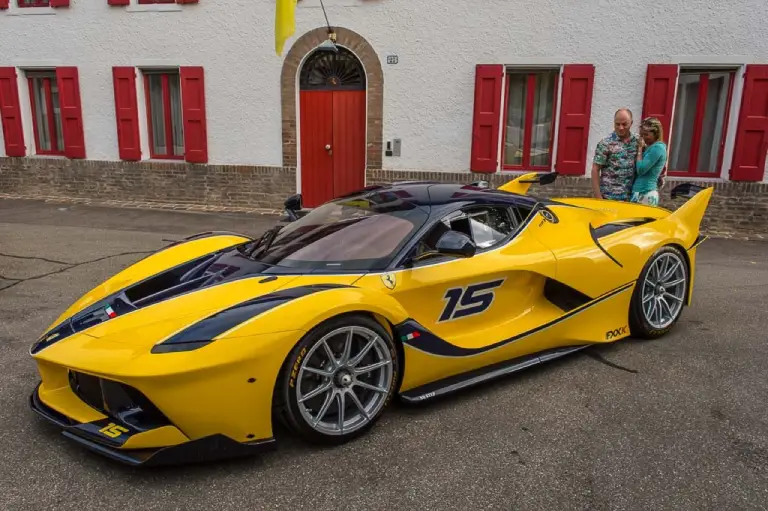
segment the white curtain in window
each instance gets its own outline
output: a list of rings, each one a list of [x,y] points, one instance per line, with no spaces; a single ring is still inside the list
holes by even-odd
[[[689,170],[691,148],[693,139],[694,125],[697,107],[700,79],[698,74],[681,74],[678,81],[678,88],[674,118],[674,131],[671,141],[670,169],[684,171]]]
[[[508,76],[509,84],[507,115],[507,121],[505,143],[505,165],[522,166],[523,158],[524,128],[526,112],[527,82],[528,79],[527,74],[520,74],[516,73]]]
[[[159,155],[163,155],[167,154],[165,126],[164,106],[162,80],[162,75],[156,74],[150,74],[148,78],[150,93],[150,104],[154,153]]]
[[[44,88],[44,78],[33,78],[32,84],[35,108],[35,121],[38,137],[39,150],[44,151],[51,151],[51,139],[49,133],[48,111]]]
[[[554,114],[554,103],[555,71],[537,74],[534,101],[532,134],[530,151],[531,151],[530,163],[534,166],[549,166],[551,157],[550,152],[552,122]]]
[[[59,102],[58,86],[55,79],[51,79],[51,91],[54,120],[54,128],[56,131],[55,135],[57,142],[58,150],[63,151],[64,149],[63,130],[62,123],[61,110]]]
[[[174,154],[180,156],[184,154],[183,122],[181,104],[180,83],[180,79],[179,75],[171,75],[169,78],[171,114]]]
[[[701,172],[717,172],[720,155],[720,147],[725,119],[725,112],[730,79],[730,73],[711,73],[709,77],[706,107],[699,151],[699,157],[696,171]]]

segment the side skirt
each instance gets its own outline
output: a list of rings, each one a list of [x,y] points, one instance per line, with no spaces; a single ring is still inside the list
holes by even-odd
[[[588,344],[570,347],[552,349],[506,361],[443,379],[400,393],[401,399],[408,403],[422,402],[442,396],[514,373],[576,352],[591,346]]]

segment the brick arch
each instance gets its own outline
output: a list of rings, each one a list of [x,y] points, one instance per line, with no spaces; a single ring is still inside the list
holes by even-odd
[[[367,169],[377,170],[382,168],[383,144],[382,140],[383,136],[382,122],[383,118],[383,73],[380,60],[372,46],[360,35],[349,29],[332,27],[336,34],[336,43],[352,51],[362,63],[366,72],[367,88],[367,129],[366,152]],[[283,64],[281,76],[282,130],[283,166],[296,168],[298,160],[297,155],[298,148],[297,119],[298,100],[297,93],[298,72],[306,56],[319,45],[327,39],[328,27],[319,27],[306,33],[297,39],[288,52]]]

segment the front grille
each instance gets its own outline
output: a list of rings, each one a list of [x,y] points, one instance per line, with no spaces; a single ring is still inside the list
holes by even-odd
[[[130,425],[138,430],[147,430],[172,424],[167,418],[149,399],[136,389],[125,384],[70,370],[69,375],[70,387],[81,400],[101,413]]]
[[[77,396],[90,406],[100,411],[104,412],[104,405],[102,392],[99,378],[82,373],[70,372],[69,374],[70,386]]]

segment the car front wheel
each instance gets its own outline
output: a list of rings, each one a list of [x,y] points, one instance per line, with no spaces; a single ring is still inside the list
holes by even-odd
[[[390,334],[373,319],[364,315],[346,315],[323,323],[308,333],[297,345],[291,353],[281,381],[284,420],[293,431],[308,441],[325,444],[340,444],[358,436],[370,429],[383,413],[393,395],[399,368],[396,348]]]

